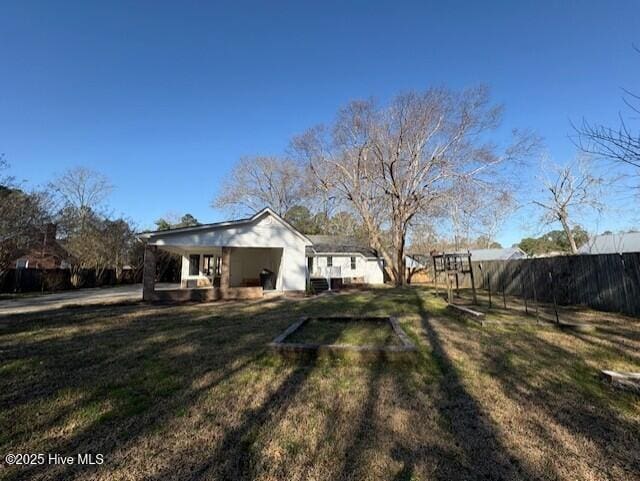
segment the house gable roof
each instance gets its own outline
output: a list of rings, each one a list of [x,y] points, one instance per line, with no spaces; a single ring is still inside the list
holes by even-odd
[[[145,241],[175,234],[180,234],[205,231],[215,229],[227,227],[233,227],[252,223],[268,215],[274,218],[302,240],[309,246],[313,242],[270,208],[266,207],[253,215],[252,217],[214,223],[200,224],[196,226],[183,227],[165,230],[151,231],[142,232],[138,234],[139,238]]]
[[[329,254],[359,254],[368,257],[378,257],[377,253],[375,250],[352,237],[325,235],[309,235],[308,237],[312,242],[312,246],[306,248],[306,255]]]

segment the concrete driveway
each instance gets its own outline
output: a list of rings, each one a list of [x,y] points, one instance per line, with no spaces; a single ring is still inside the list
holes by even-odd
[[[141,300],[142,296],[142,288],[140,284],[139,284],[112,287],[92,288],[81,289],[50,294],[19,297],[12,299],[0,300],[0,316],[4,315],[37,312],[64,307],[70,305],[86,305],[112,303],[117,303],[125,301],[134,301]]]

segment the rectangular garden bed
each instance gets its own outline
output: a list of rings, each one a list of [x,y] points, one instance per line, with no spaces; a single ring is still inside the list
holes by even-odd
[[[403,330],[395,318],[389,317],[305,317],[292,324],[268,345],[271,349],[284,357],[296,359],[312,358],[348,358],[370,360],[405,360],[412,359],[416,351],[416,347]]]

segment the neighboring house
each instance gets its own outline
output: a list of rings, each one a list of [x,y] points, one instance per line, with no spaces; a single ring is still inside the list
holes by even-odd
[[[69,267],[72,261],[72,257],[60,243],[56,240],[57,226],[54,224],[47,224],[42,233],[34,235],[34,240],[22,255],[15,260],[15,267],[19,269],[25,268],[30,269],[64,269]]]
[[[558,257],[570,255],[570,253],[566,251],[554,250],[555,251],[550,251],[534,254],[530,257],[535,258],[543,258]]]
[[[405,265],[407,270],[415,271],[420,270],[426,269],[429,264],[429,257],[424,255],[418,254],[406,254],[405,257]]]
[[[610,234],[597,235],[578,250],[582,254],[606,254],[623,253],[640,252],[640,232],[632,232],[634,233]]]
[[[200,300],[258,298],[263,296],[263,291],[274,291],[284,293],[303,293],[309,282],[318,275],[325,279],[362,278],[365,283],[382,283],[382,261],[375,257],[375,252],[358,250],[353,246],[333,243],[327,238],[314,241],[300,232],[269,208],[265,208],[249,218],[160,231],[141,233],[138,237],[146,243],[143,280],[143,299],[148,300]],[[156,253],[159,249],[182,256],[181,286],[177,289],[155,289]]]
[[[522,259],[527,257],[527,255],[523,250],[518,247],[512,247],[510,248],[475,249],[470,249],[471,257],[471,262],[477,262],[497,260],[509,260]]]
[[[322,282],[314,281],[314,279],[334,279],[334,285],[355,284],[368,284],[372,285],[384,283],[384,274],[383,261],[373,249],[354,238],[338,236],[316,235],[308,235],[313,245],[306,247],[307,271],[315,289],[323,289],[331,286]]]
[[[405,258],[406,278],[409,283],[425,283],[430,282],[431,278],[429,269],[430,263],[430,256],[421,254],[406,254]]]

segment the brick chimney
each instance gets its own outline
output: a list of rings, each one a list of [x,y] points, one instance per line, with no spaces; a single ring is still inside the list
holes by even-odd
[[[55,243],[57,231],[57,225],[54,223],[47,223],[45,226],[44,233],[43,244],[48,245],[52,245]]]

